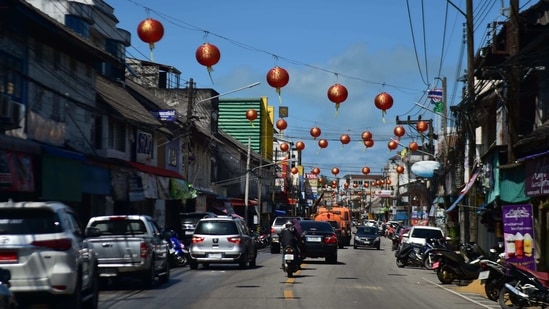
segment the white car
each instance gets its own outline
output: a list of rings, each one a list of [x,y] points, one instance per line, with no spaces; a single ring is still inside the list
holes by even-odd
[[[10,283],[10,289],[15,295],[18,302],[23,305],[29,302],[45,304],[57,303],[67,308],[97,308],[98,302],[98,277],[96,255],[83,244],[84,231],[72,209],[67,205],[57,202],[15,202],[9,201],[0,203],[0,267],[9,270],[11,274]]]
[[[427,240],[436,239],[445,239],[444,233],[442,229],[438,227],[428,226],[412,226],[408,232],[403,235],[403,241],[406,243],[410,243],[422,245],[426,245],[425,244]]]

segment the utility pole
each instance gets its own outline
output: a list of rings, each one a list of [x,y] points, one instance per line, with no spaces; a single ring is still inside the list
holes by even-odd
[[[508,119],[508,140],[507,144],[508,162],[515,162],[515,153],[513,148],[517,141],[518,137],[518,117],[519,113],[517,110],[520,101],[519,92],[519,85],[521,77],[520,69],[519,65],[515,63],[512,66],[507,76],[508,89],[507,102],[506,106],[508,113],[507,115]],[[519,31],[520,27],[519,16],[519,7],[518,0],[510,0],[510,22],[507,31],[510,32],[508,46],[509,53],[509,57],[512,58],[519,52]]]
[[[245,195],[244,199],[245,209],[245,217],[246,225],[249,226],[248,221],[248,217],[249,217],[248,213],[249,207],[249,188],[250,168],[251,144],[251,138],[250,136],[248,137],[247,154],[246,170],[245,179]]]
[[[184,175],[187,182],[190,181],[190,156],[191,150],[190,152],[190,147],[192,136],[192,127],[191,123],[192,119],[193,104],[194,96],[194,82],[192,77],[189,80],[187,109],[185,125],[186,135],[184,149]]]
[[[474,65],[474,43],[473,20],[473,0],[466,0],[466,21],[467,43],[467,57],[468,61],[467,78],[467,103],[469,110],[473,106],[475,98],[475,88]],[[466,115],[461,116],[466,117],[465,121],[469,129],[468,150],[468,159],[469,171],[468,175],[470,176],[476,160],[476,145],[475,132],[470,121],[472,119]],[[463,242],[469,242],[470,240],[470,214],[469,207],[462,207],[464,218],[463,222],[462,239]],[[473,187],[469,195],[469,201],[468,205],[474,205],[476,198],[476,189]]]

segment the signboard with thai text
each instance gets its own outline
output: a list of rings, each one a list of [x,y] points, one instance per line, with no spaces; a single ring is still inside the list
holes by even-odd
[[[518,205],[502,205],[502,211],[503,227],[505,247],[505,260],[510,263],[523,265],[533,270],[536,270],[535,256],[534,252],[535,248],[533,221],[533,209],[531,204],[522,204]]]
[[[525,161],[525,194],[528,196],[549,195],[549,156],[544,156],[537,158]]]

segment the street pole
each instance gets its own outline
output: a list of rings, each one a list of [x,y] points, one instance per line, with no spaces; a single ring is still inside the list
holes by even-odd
[[[186,119],[185,123],[187,127],[186,131],[187,129],[185,141],[184,158],[184,173],[185,179],[188,183],[190,180],[190,162],[189,158],[190,154],[190,145],[192,137],[192,131],[191,120],[192,114],[194,83],[193,78],[190,78],[189,80],[187,110],[186,115]]]
[[[249,187],[250,169],[250,165],[251,145],[251,137],[248,137],[247,154],[246,170],[245,181],[245,195],[244,199],[245,207],[245,220],[247,225],[249,226],[248,224],[248,220],[249,214],[248,216],[249,204],[249,200],[248,202],[249,196]]]

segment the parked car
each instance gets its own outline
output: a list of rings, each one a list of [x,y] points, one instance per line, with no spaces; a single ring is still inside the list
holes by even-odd
[[[214,218],[203,218],[198,222],[194,231],[189,249],[190,258],[189,265],[191,269],[197,269],[199,264],[201,264],[206,267],[213,263],[220,264],[228,264],[237,263],[243,269],[256,266],[257,250],[255,235],[247,226],[244,220],[240,218],[227,216],[218,216]]]
[[[40,303],[55,303],[67,308],[79,308],[84,305],[89,308],[97,308],[98,302],[98,267],[95,253],[84,241],[84,229],[73,210],[68,206],[59,202],[13,202],[9,201],[0,203],[0,260],[2,260],[2,268],[10,272],[10,289],[20,304],[24,306],[27,302]]]
[[[279,235],[283,228],[285,223],[294,219],[303,220],[303,218],[301,217],[281,216],[275,218],[272,223],[270,231],[271,239],[270,247],[272,255],[273,254],[280,253],[280,248]]]
[[[179,238],[183,241],[186,246],[190,245],[193,233],[197,223],[200,219],[205,218],[213,218],[217,216],[214,212],[188,212],[186,213],[180,213],[179,216],[180,228],[180,232],[178,232]]]
[[[334,264],[337,263],[338,241],[336,233],[332,226],[329,222],[323,221],[304,220],[300,222],[303,231],[302,236],[303,245],[301,254],[303,259],[308,258],[325,258],[325,262]]]
[[[143,215],[113,215],[92,217],[88,222],[85,235],[89,236],[85,241],[97,254],[99,272],[100,278],[117,278],[123,276],[132,276],[142,279],[145,288],[151,288],[155,285],[157,276],[161,283],[168,282],[170,275],[169,249],[157,224],[152,217]]]
[[[356,249],[360,247],[364,247],[375,248],[380,251],[380,232],[376,226],[359,226],[354,234],[354,239],[353,248]]]
[[[438,227],[428,226],[412,226],[408,232],[403,234],[403,238],[402,242],[412,244],[426,245],[425,244],[427,240],[436,239],[445,239],[444,233],[442,229]]]

